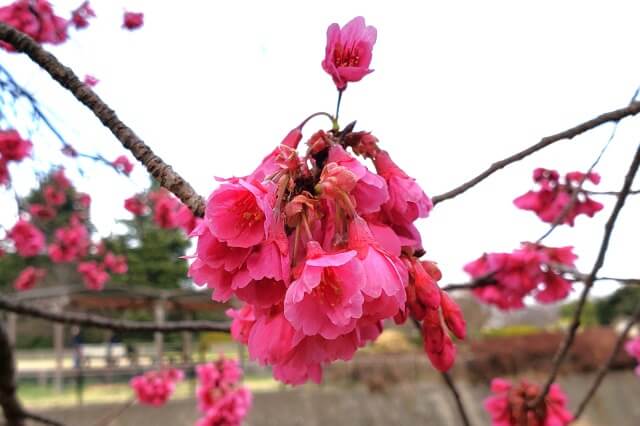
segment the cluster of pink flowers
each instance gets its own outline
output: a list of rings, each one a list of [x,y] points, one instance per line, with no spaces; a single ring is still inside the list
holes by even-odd
[[[199,409],[204,416],[196,422],[196,426],[237,426],[241,425],[251,406],[252,396],[247,388],[239,385],[242,374],[237,361],[221,357],[218,361],[199,365],[196,368],[198,379],[197,397]]]
[[[112,166],[125,175],[129,176],[133,169],[134,165],[130,161],[125,155],[121,155],[111,162]]]
[[[427,301],[415,297],[415,287],[423,285],[427,273],[417,258],[424,254],[420,235],[413,222],[430,214],[432,203],[415,181],[393,162],[387,152],[380,149],[376,138],[368,132],[318,131],[309,138],[304,156],[298,156],[297,148],[302,138],[302,125],[290,132],[249,176],[224,180],[208,199],[204,219],[191,234],[197,238],[196,252],[189,272],[195,283],[213,288],[213,300],[226,301],[235,296],[246,303],[240,310],[227,312],[233,318],[232,335],[248,346],[251,358],[272,367],[276,379],[293,384],[321,380],[322,366],[337,360],[350,360],[357,349],[376,339],[381,332],[384,319],[393,318],[402,322],[409,314],[423,322],[426,351],[435,366],[443,371],[450,367],[455,356],[455,349],[444,324],[460,338],[464,337],[464,320],[455,303],[447,297],[441,297],[439,288],[432,277],[434,296]],[[323,66],[333,77],[339,90],[344,90],[347,81],[357,81],[367,74],[376,30],[364,25],[364,18],[356,18],[342,29],[334,23],[328,30],[327,53]],[[370,171],[356,155],[372,161],[376,172]]]
[[[176,383],[184,378],[184,373],[180,370],[172,368],[156,371],[149,371],[142,375],[136,376],[131,379],[130,384],[134,391],[138,401],[142,404],[154,406],[158,407],[164,405],[172,395],[175,390]]]
[[[574,418],[567,408],[567,397],[557,384],[552,384],[549,392],[538,406],[534,408],[528,406],[541,392],[540,386],[524,381],[514,386],[510,381],[496,377],[491,384],[491,390],[495,395],[486,399],[484,405],[491,417],[493,426],[567,426]]]
[[[124,207],[135,216],[143,216],[152,211],[154,221],[160,228],[167,229],[174,229],[179,228],[188,234],[194,230],[200,219],[196,218],[188,207],[180,202],[177,198],[164,189],[160,189],[149,194],[148,197],[139,194],[126,199],[124,203]]]
[[[592,217],[603,208],[602,204],[590,198],[587,192],[580,188],[582,182],[587,180],[596,185],[600,182],[600,177],[597,173],[591,172],[586,175],[580,172],[571,172],[566,174],[563,181],[557,171],[541,168],[536,168],[533,173],[533,179],[539,186],[538,191],[530,191],[514,200],[514,204],[520,209],[534,211],[543,222],[553,223],[561,218],[572,198],[575,191],[579,191],[576,200],[565,214],[563,223],[573,226],[576,216],[583,214]]]
[[[633,357],[640,363],[640,337],[637,337],[628,341],[627,341],[625,345],[625,349],[628,354]],[[635,370],[636,375],[640,376],[640,364]]]
[[[67,28],[67,22],[63,17],[56,16],[49,2],[45,0],[18,0],[8,5],[0,8],[0,21],[8,24],[25,33],[38,42],[43,43],[59,44],[64,42],[68,39]],[[15,50],[12,46],[4,42],[0,42],[0,46],[9,51]]]
[[[473,279],[482,281],[479,286],[473,289],[474,295],[484,302],[495,305],[502,309],[516,309],[524,307],[523,298],[532,294],[538,302],[549,303],[566,298],[572,288],[572,282],[564,278],[562,268],[573,269],[576,257],[571,246],[554,248],[531,243],[523,243],[521,248],[509,253],[486,253],[480,258],[465,265],[464,269]]]
[[[10,162],[20,162],[31,153],[32,147],[32,143],[29,141],[22,138],[16,130],[2,130],[0,133],[0,186],[7,185],[10,181],[8,166]]]
[[[27,207],[30,215],[20,218],[7,234],[7,239],[11,241],[16,253],[20,256],[28,258],[40,255],[44,250],[53,263],[66,263],[77,262],[77,270],[88,289],[101,290],[110,277],[109,272],[116,274],[123,274],[127,272],[127,263],[125,257],[94,246],[86,223],[87,213],[91,200],[88,194],[76,192],[72,184],[65,174],[63,169],[59,169],[51,174],[50,182],[42,187],[42,197],[45,203],[32,203]],[[69,205],[73,210],[67,224],[56,229],[53,233],[51,242],[47,245],[46,236],[35,224],[50,221],[55,217],[59,209],[74,197],[76,202]],[[44,275],[44,269],[29,267],[21,272],[14,282],[15,288],[21,291],[31,289]]]
[[[236,339],[249,345],[249,355],[263,364],[273,365],[275,377],[287,383],[298,384],[308,380],[321,381],[322,365],[338,359],[349,360],[358,348],[375,339],[382,330],[382,320],[406,313],[408,283],[415,281],[415,256],[422,253],[420,237],[413,223],[417,218],[427,216],[432,204],[414,180],[393,163],[387,153],[378,149],[376,139],[368,133],[351,134],[347,139],[330,132],[319,131],[310,138],[306,155],[300,159],[295,151],[302,135],[299,129],[294,129],[254,172],[245,177],[226,180],[208,199],[203,222],[198,225],[192,235],[198,239],[195,259],[190,267],[190,275],[197,284],[205,284],[212,288],[214,300],[227,301],[234,295],[246,303],[242,310],[229,312],[234,319],[233,334]],[[430,334],[429,353],[446,351],[448,335],[441,329],[440,300],[430,305],[428,323],[424,329]],[[377,173],[373,173],[346,150],[350,145],[356,153],[373,160]],[[460,336],[464,334],[459,327],[454,327]]]

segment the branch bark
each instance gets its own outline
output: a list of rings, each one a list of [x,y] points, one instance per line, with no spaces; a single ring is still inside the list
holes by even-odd
[[[580,296],[573,319],[565,338],[554,357],[552,369],[548,378],[543,387],[542,391],[535,400],[530,403],[530,406],[535,407],[543,401],[549,390],[556,378],[561,365],[565,358],[580,326],[582,313],[588,294],[594,283],[598,272],[602,267],[617,218],[624,205],[634,179],[640,165],[640,146],[639,144],[626,176],[621,190],[611,214],[605,225],[605,229],[598,255],[591,271],[584,281],[584,288]]]
[[[16,50],[29,56],[31,60],[40,66],[55,80],[66,89],[72,93],[74,97],[92,111],[97,118],[101,121],[133,156],[145,166],[148,171],[161,185],[173,193],[199,217],[204,215],[204,200],[184,179],[159,157],[128,127],[121,121],[113,110],[88,86],[81,81],[71,69],[61,64],[55,56],[43,49],[40,45],[27,35],[4,23],[0,23],[0,39],[12,45]]]
[[[624,118],[640,113],[640,101],[633,101],[628,106],[608,112],[602,114],[594,118],[563,131],[543,138],[537,143],[523,150],[504,159],[494,163],[480,174],[461,185],[451,190],[439,195],[433,197],[432,200],[434,205],[457,196],[478,184],[497,171],[515,162],[519,161],[536,152],[556,142],[566,139],[571,139],[585,132],[593,129],[603,124],[610,122],[618,122]]]
[[[19,314],[65,324],[71,324],[106,329],[117,331],[133,331],[154,332],[209,331],[230,332],[230,324],[227,322],[199,321],[171,321],[158,324],[151,322],[147,322],[115,319],[91,314],[68,312],[54,312],[34,306],[30,304],[12,300],[0,295],[0,310],[3,310]]]

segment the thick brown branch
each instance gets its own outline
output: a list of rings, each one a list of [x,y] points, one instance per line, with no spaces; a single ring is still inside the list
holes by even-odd
[[[610,368],[618,353],[622,347],[627,336],[634,324],[640,320],[640,304],[638,304],[626,325],[623,331],[618,338],[607,360],[600,368],[592,384],[579,404],[574,416],[574,421],[578,419],[581,416],[589,402],[596,392]]]
[[[536,144],[526,149],[494,163],[483,172],[461,185],[451,190],[432,198],[434,205],[446,200],[456,197],[479,183],[497,171],[534,153],[556,142],[566,139],[571,139],[585,132],[595,128],[605,123],[612,122],[618,122],[624,118],[638,114],[640,111],[640,102],[634,101],[625,107],[602,114],[590,120],[564,131],[543,138]]]
[[[11,344],[3,324],[0,327],[0,404],[3,410],[4,416],[8,426],[22,426],[26,424],[26,420],[30,419],[46,425],[57,426],[64,426],[63,424],[54,420],[32,413],[25,411],[17,396],[17,392],[15,368],[15,361]]]
[[[640,165],[640,144],[637,149],[633,160],[625,178],[624,183],[611,214],[605,225],[605,229],[598,255],[591,271],[584,281],[584,288],[580,296],[572,321],[565,338],[554,357],[552,369],[542,391],[535,400],[531,402],[530,406],[535,406],[542,402],[554,381],[574,339],[581,322],[581,316],[588,294],[594,283],[598,272],[603,264],[615,224],[620,212],[624,205],[635,176]]]
[[[14,301],[0,295],[0,310],[10,311],[19,314],[65,324],[71,324],[106,329],[117,331],[136,331],[151,332],[212,331],[229,332],[230,328],[230,324],[226,322],[200,321],[170,321],[159,324],[148,322],[115,319],[91,314],[68,312],[54,312],[22,302]]]
[[[143,164],[151,175],[164,187],[174,194],[198,216],[202,217],[204,213],[204,201],[184,179],[150,149],[138,136],[117,117],[116,113],[95,94],[91,88],[79,80],[73,71],[59,62],[56,57],[45,50],[31,38],[10,26],[0,22],[0,39],[10,44],[18,51],[26,54],[62,86],[71,92],[75,98],[91,110],[96,116],[133,155],[137,159]]]

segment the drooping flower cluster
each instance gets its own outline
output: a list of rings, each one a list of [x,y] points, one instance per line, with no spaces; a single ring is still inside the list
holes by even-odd
[[[13,130],[2,130],[0,133],[0,186],[6,185],[10,182],[10,178],[8,166],[10,162],[20,162],[31,153],[32,148],[32,144],[30,141],[23,139],[17,131]]]
[[[241,425],[251,406],[252,400],[251,392],[246,387],[240,386],[239,382],[242,376],[242,372],[237,361],[222,357],[217,361],[199,365],[196,368],[198,380],[197,396],[198,408],[204,416],[196,422],[196,426],[237,426]]]
[[[204,220],[191,235],[198,238],[196,252],[189,271],[195,283],[212,287],[214,300],[227,301],[234,295],[247,304],[240,311],[232,311],[234,337],[248,345],[250,356],[261,363],[273,366],[274,376],[284,382],[296,384],[309,380],[320,381],[323,365],[339,359],[349,360],[358,348],[376,339],[382,329],[382,321],[405,312],[410,271],[422,249],[420,236],[413,223],[418,218],[427,216],[433,205],[418,185],[391,160],[388,153],[379,149],[375,138],[367,133],[316,132],[308,141],[305,156],[299,157],[296,149],[302,137],[300,128],[295,128],[283,141],[249,176],[224,180],[207,201]],[[432,308],[429,326],[424,329],[431,334],[430,353],[442,356],[448,336],[442,329],[438,301]],[[354,152],[372,160],[377,173],[372,172],[347,150],[350,146]]]
[[[456,348],[446,329],[459,339],[466,339],[466,322],[458,305],[452,300],[448,294],[440,289],[437,284],[441,277],[441,273],[434,262],[420,261],[414,258],[408,260],[409,280],[406,293],[407,293],[406,311],[398,313],[395,318],[396,323],[403,323],[409,314],[416,321],[421,322],[424,339],[424,349],[434,367],[441,371],[449,371],[455,360]]]
[[[564,217],[562,224],[574,225],[575,218],[581,214],[592,217],[603,208],[602,204],[592,199],[585,190],[580,188],[582,182],[587,180],[596,185],[600,182],[599,174],[591,172],[586,175],[580,172],[571,172],[566,174],[563,181],[557,171],[541,168],[536,168],[533,173],[533,180],[539,185],[539,189],[535,191],[530,191],[514,200],[514,204],[520,209],[534,211],[543,222],[554,223]],[[567,211],[568,206],[572,199],[573,195],[578,190],[577,199]]]
[[[628,354],[636,359],[640,363],[640,336],[630,340],[625,343],[625,349]],[[635,368],[636,375],[640,376],[640,365]]]
[[[130,384],[135,393],[137,400],[142,404],[156,406],[161,406],[165,404],[171,396],[175,390],[176,383],[184,378],[184,373],[180,370],[173,368],[156,371],[149,371],[142,375],[136,376],[131,379]]]
[[[521,247],[511,253],[486,253],[476,260],[465,265],[464,270],[475,280],[479,280],[479,286],[473,289],[474,295],[484,302],[495,305],[502,309],[516,309],[524,307],[523,298],[531,294],[538,301],[544,303],[551,303],[566,298],[572,288],[572,283],[563,277],[563,269],[573,269],[576,257],[571,246],[554,248],[530,243],[523,243]]]
[[[491,384],[491,390],[495,395],[487,398],[484,403],[485,408],[490,414],[493,426],[566,426],[571,422],[573,417],[567,408],[567,398],[558,384],[551,385],[549,392],[538,406],[534,408],[528,406],[541,393],[541,387],[524,380],[514,386],[510,381],[496,377]]]
[[[67,40],[68,36],[67,31],[67,21],[63,18],[55,15],[50,3],[45,0],[18,0],[6,6],[0,8],[0,22],[4,22],[25,33],[38,42],[44,44],[44,43],[59,44]],[[4,42],[0,42],[0,46],[9,51],[14,51],[13,46]]]

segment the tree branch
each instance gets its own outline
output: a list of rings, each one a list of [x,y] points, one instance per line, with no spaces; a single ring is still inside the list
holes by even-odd
[[[152,332],[209,331],[230,332],[230,324],[227,322],[199,321],[170,321],[158,324],[152,322],[125,320],[115,319],[91,314],[68,312],[54,312],[25,303],[12,300],[4,296],[0,296],[0,310],[10,311],[19,314],[65,324],[72,324],[112,330],[115,331],[135,331]]]
[[[470,426],[470,422],[464,407],[461,397],[457,388],[452,378],[448,372],[442,372],[441,374],[446,384],[454,397],[458,411],[460,415],[462,420],[462,424],[465,426]]]
[[[581,416],[589,402],[596,392],[610,368],[614,360],[621,348],[627,336],[634,324],[640,320],[640,304],[638,304],[632,314],[623,331],[618,338],[606,362],[600,368],[594,381],[579,404],[574,416],[574,421],[578,419]]]
[[[461,185],[451,190],[439,195],[433,197],[432,200],[434,205],[446,200],[453,198],[463,193],[476,185],[497,171],[515,162],[519,161],[536,152],[556,142],[566,139],[571,139],[585,132],[595,128],[605,123],[612,122],[618,122],[624,118],[640,113],[640,101],[633,101],[628,106],[608,112],[602,114],[594,118],[569,129],[543,138],[537,143],[526,149],[494,163],[483,172]]]
[[[613,230],[619,214],[623,207],[640,164],[640,144],[637,148],[635,155],[625,178],[624,183],[611,214],[605,226],[605,230],[597,258],[590,273],[584,281],[584,288],[580,296],[573,319],[565,338],[554,357],[552,369],[541,393],[529,405],[535,407],[543,401],[555,379],[574,339],[581,322],[581,315],[589,292],[595,281],[596,276],[603,264]]]
[[[12,348],[7,334],[3,324],[0,324],[0,403],[8,426],[25,426],[27,418],[47,425],[56,426],[64,426],[63,424],[43,416],[25,411],[17,396],[17,392],[15,368],[15,361]]]
[[[139,161],[143,164],[151,175],[164,187],[173,193],[199,217],[204,216],[204,201],[186,181],[158,156],[128,127],[117,117],[116,113],[95,94],[92,89],[78,79],[73,71],[59,62],[55,56],[45,50],[36,42],[27,35],[4,23],[0,23],[0,39],[10,44],[18,51],[26,54],[62,86],[71,92],[75,98],[91,110],[94,114],[133,155]]]

